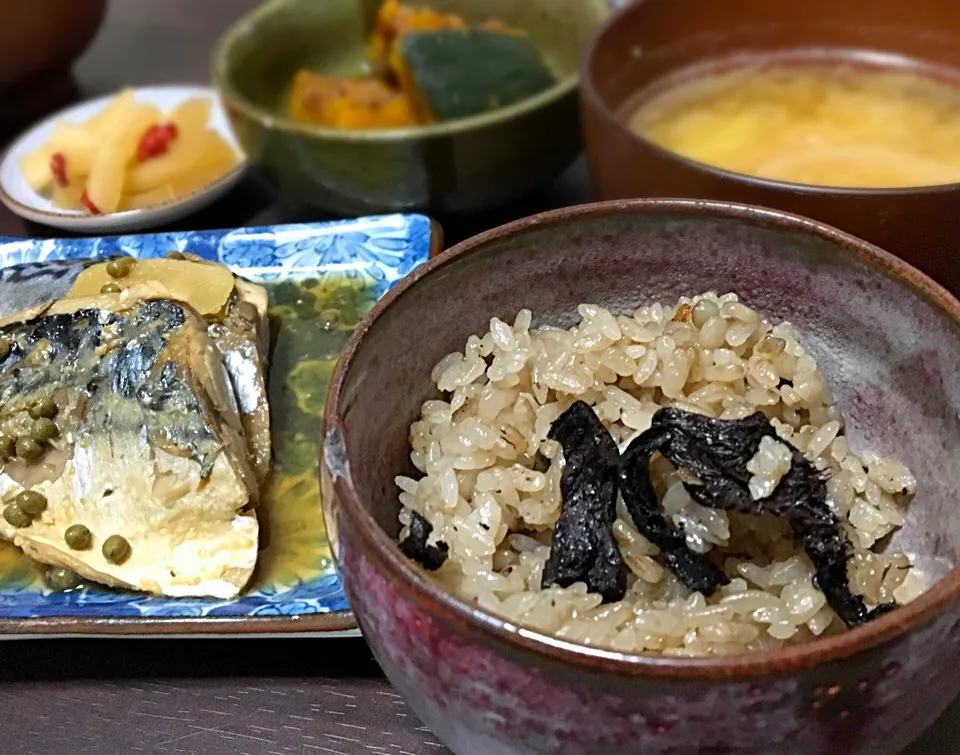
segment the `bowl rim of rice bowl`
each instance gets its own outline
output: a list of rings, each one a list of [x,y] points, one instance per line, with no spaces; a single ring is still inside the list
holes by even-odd
[[[631,128],[600,93],[600,86],[594,72],[596,61],[607,47],[607,37],[618,27],[632,21],[631,14],[640,11],[642,3],[627,3],[610,16],[597,30],[585,50],[580,63],[580,98],[588,101],[607,120],[639,145],[654,152],[662,157],[715,176],[725,177],[747,185],[805,194],[892,196],[953,192],[960,188],[960,181],[940,184],[880,188],[836,186],[795,182],[766,178],[725,168],[695,159],[662,146]],[[807,48],[786,48],[768,51],[761,55],[747,48],[735,53],[713,58],[705,58],[676,67],[630,95],[634,111],[648,101],[649,94],[662,91],[663,85],[674,87],[694,78],[695,74],[707,74],[722,68],[736,69],[737,62],[767,58],[772,61],[794,58],[829,61],[835,61],[841,58],[861,61],[891,70],[897,67],[921,71],[942,68],[909,56],[869,49],[826,48],[811,47]],[[960,69],[956,69],[954,79],[960,92]]]
[[[584,218],[623,215],[678,213],[784,229],[827,240],[882,273],[905,284],[943,313],[960,332],[960,302],[932,279],[889,253],[831,226],[787,212],[729,202],[683,199],[632,199],[592,203],[544,212],[503,225],[470,238],[417,268],[380,299],[355,331],[333,373],[325,407],[322,451],[329,467],[342,515],[352,520],[351,531],[362,544],[360,549],[414,601],[429,612],[472,626],[497,642],[594,671],[633,675],[751,677],[805,668],[853,655],[892,640],[933,618],[948,604],[960,597],[960,565],[955,564],[944,576],[913,601],[867,623],[834,636],[821,637],[776,650],[758,650],[723,656],[681,657],[621,652],[573,642],[520,626],[473,605],[442,585],[400,551],[396,539],[390,537],[361,503],[359,494],[351,481],[340,416],[347,401],[341,394],[354,356],[373,324],[421,280],[483,251],[487,245],[538,226]]]

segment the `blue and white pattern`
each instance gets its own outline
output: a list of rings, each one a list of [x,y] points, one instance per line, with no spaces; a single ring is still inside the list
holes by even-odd
[[[146,596],[138,593],[115,591],[90,587],[78,591],[63,593],[40,592],[34,589],[18,589],[12,585],[3,585],[0,589],[0,618],[36,618],[70,616],[95,617],[163,617],[168,618],[293,616],[348,611],[349,607],[338,576],[333,572],[279,591],[263,589],[231,601],[181,598],[176,599]]]
[[[432,232],[430,219],[420,215],[387,215],[352,220],[242,228],[233,230],[178,232],[93,238],[51,239],[19,239],[0,237],[0,269],[26,264],[67,260],[93,259],[121,254],[140,259],[163,257],[171,251],[188,252],[221,263],[250,279],[266,281],[287,278],[322,277],[329,274],[338,276],[363,276],[373,284],[380,295],[428,258]]]
[[[94,238],[58,239],[0,239],[0,284],[11,275],[24,275],[25,269],[9,270],[13,266],[99,258],[122,254],[141,259],[162,257],[172,250],[189,252],[224,264],[250,280],[261,280],[363,276],[380,296],[404,276],[429,258],[433,230],[428,218],[418,215],[389,215],[347,221],[245,228],[225,231],[204,231]],[[15,577],[0,585],[0,618],[99,617],[255,617],[304,615],[348,611],[348,606],[340,581],[334,572],[279,590],[264,588],[231,601],[156,598],[140,594],[91,588],[69,593],[42,593],[32,586],[18,587]],[[33,280],[49,271],[52,280],[59,277],[55,266],[44,265],[28,276]]]

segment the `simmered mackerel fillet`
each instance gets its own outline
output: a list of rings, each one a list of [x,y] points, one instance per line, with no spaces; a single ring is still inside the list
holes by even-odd
[[[38,408],[55,402],[55,421],[60,435],[47,442],[43,456],[28,462],[19,451],[3,464],[0,489],[5,511],[24,489],[40,492],[48,501],[46,509],[18,525],[0,517],[0,534],[40,562],[64,566],[91,580],[168,596],[235,597],[249,581],[258,557],[258,522],[252,508],[257,496],[256,478],[248,462],[236,401],[219,351],[207,331],[208,323],[187,305],[164,300],[142,301],[120,293],[84,299],[64,300],[0,328],[0,339],[9,346],[9,354],[0,363],[0,431],[7,437],[27,437],[36,429]],[[130,554],[119,563],[110,562],[101,551],[105,540],[117,534],[130,543]],[[80,524],[93,534],[89,548],[71,549],[65,541],[66,528]]]
[[[269,347],[269,327],[267,319],[268,300],[266,291],[262,287],[237,279],[234,295],[228,303],[223,317],[210,324],[209,333],[221,352],[238,404],[241,421],[251,464],[259,482],[263,483],[271,467],[271,443],[269,399],[266,382],[267,358]]]
[[[220,350],[239,405],[240,417],[247,443],[250,461],[259,482],[263,482],[270,469],[271,459],[270,415],[266,382],[267,358],[269,351],[268,294],[264,288],[235,276],[225,266],[185,252],[180,259],[152,259],[135,262],[119,283],[129,297],[146,300],[161,299],[184,302],[203,314],[209,325],[209,333]],[[67,296],[73,299],[97,295],[104,283],[116,283],[107,270],[108,262],[89,267],[78,277]]]

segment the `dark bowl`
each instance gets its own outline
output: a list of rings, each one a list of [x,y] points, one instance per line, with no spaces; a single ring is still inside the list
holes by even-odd
[[[70,68],[92,42],[101,27],[107,7],[107,0],[32,0],[28,2],[0,2],[0,130],[17,129],[63,105],[77,96],[76,85],[70,76]]]
[[[106,10],[107,0],[32,0],[28,2],[11,2],[0,4],[0,41],[0,99],[6,88],[25,84],[44,75],[65,70],[80,56],[94,38],[102,23]]]
[[[431,369],[443,356],[462,348],[469,334],[484,332],[492,315],[509,318],[529,306],[542,323],[569,323],[581,301],[631,312],[640,301],[667,300],[710,289],[735,291],[760,311],[794,322],[841,401],[853,447],[868,442],[882,452],[895,452],[914,468],[922,490],[894,544],[920,554],[956,559],[960,548],[960,519],[954,515],[960,470],[953,455],[960,442],[960,303],[921,273],[871,245],[814,221],[760,208],[687,200],[635,200],[573,207],[524,219],[472,238],[423,266],[398,284],[359,326],[336,368],[326,406],[321,481],[328,530],[352,609],[379,664],[414,710],[447,746],[460,755],[528,755],[533,753],[742,754],[895,753],[933,721],[960,689],[960,569],[955,569],[917,601],[848,633],[779,651],[701,659],[629,655],[574,644],[518,628],[453,597],[397,548],[399,503],[393,476],[412,473],[407,432],[423,401],[432,396]]]
[[[772,55],[788,51],[855,51],[888,54],[894,64],[915,63],[960,72],[960,15],[952,3],[941,0],[873,0],[811,0],[807,2],[768,2],[757,0],[637,0],[615,15],[595,36],[582,65],[581,109],[584,138],[593,181],[600,199],[667,196],[727,200],[771,207],[811,217],[844,229],[900,256],[955,292],[960,292],[960,266],[955,263],[955,249],[960,243],[956,217],[960,204],[960,184],[901,189],[868,190],[807,186],[759,179],[707,166],[663,149],[628,130],[621,115],[639,93],[682,69],[746,53]]]

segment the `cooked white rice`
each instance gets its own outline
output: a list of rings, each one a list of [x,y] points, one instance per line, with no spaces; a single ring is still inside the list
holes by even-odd
[[[771,420],[778,433],[829,474],[829,503],[846,527],[856,552],[849,569],[850,586],[871,606],[891,600],[904,605],[922,593],[938,575],[935,566],[901,553],[877,552],[877,542],[903,524],[903,507],[916,488],[915,478],[901,462],[868,452],[858,458],[847,445],[841,416],[817,367],[789,323],[772,324],[732,295],[704,294],[671,306],[652,304],[624,317],[587,303],[578,307],[582,322],[568,330],[545,328],[531,331],[531,311],[521,309],[512,325],[493,317],[488,334],[470,337],[463,352],[447,355],[431,374],[444,399],[424,402],[420,419],[411,426],[412,460],[422,478],[398,477],[404,532],[414,509],[435,527],[430,540],[447,542],[450,556],[435,576],[459,596],[513,622],[572,641],[624,651],[700,656],[777,648],[846,629],[812,582],[813,566],[782,520],[717,511],[692,502],[675,467],[657,454],[650,468],[667,517],[684,531],[688,545],[701,553],[718,547],[750,558],[725,557],[722,562],[731,582],[709,597],[688,591],[662,564],[657,548],[638,532],[620,501],[614,533],[630,571],[625,599],[605,605],[582,584],[541,590],[542,571],[549,554],[552,527],[560,515],[562,455],[559,444],[546,438],[552,422],[578,398],[590,403],[622,448],[649,426],[656,409],[667,405],[726,419],[744,418],[760,408]],[[750,463],[750,490],[756,498],[768,496],[791,464],[788,448],[767,437]],[[539,454],[551,462],[535,464]]]

